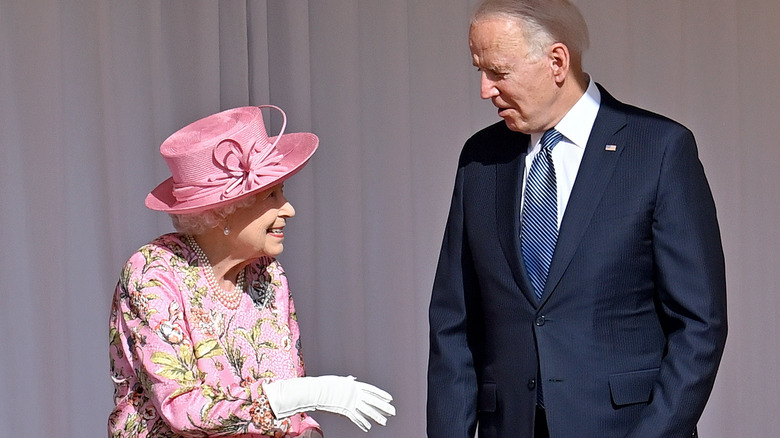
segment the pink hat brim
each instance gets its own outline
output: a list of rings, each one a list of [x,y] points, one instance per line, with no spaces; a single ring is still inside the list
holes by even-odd
[[[218,195],[210,197],[201,198],[187,202],[178,202],[173,194],[173,187],[174,183],[172,177],[157,186],[145,199],[145,204],[149,209],[175,214],[197,213],[228,204],[276,185],[284,181],[302,169],[312,156],[318,147],[318,139],[316,135],[304,132],[284,134],[275,147],[283,156],[279,164],[287,168],[287,172],[267,183],[253,188],[238,195],[225,199]],[[275,137],[269,140],[274,142]]]

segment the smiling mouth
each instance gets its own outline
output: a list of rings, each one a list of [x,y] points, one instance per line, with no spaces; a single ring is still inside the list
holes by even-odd
[[[285,234],[284,233],[283,228],[271,228],[267,230],[267,233],[273,235],[281,237]]]

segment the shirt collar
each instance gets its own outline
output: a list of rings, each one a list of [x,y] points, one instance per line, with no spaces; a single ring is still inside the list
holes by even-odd
[[[588,74],[589,85],[585,92],[575,104],[559,122],[555,127],[569,142],[580,148],[584,149],[586,145],[600,106],[601,96],[600,92],[593,79]],[[535,133],[531,135],[530,149],[533,149],[541,139],[543,133]]]

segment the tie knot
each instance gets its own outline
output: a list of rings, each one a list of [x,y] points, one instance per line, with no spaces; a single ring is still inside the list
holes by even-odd
[[[563,137],[562,134],[555,129],[551,128],[544,133],[541,139],[542,148],[550,152],[553,150],[553,149],[561,139]]]

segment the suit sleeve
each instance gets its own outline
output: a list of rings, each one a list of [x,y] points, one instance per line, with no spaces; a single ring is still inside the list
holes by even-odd
[[[460,438],[473,437],[476,429],[477,397],[477,377],[475,369],[476,348],[473,340],[478,334],[477,327],[481,326],[477,313],[468,311],[479,307],[475,302],[479,290],[464,228],[463,190],[464,180],[464,168],[461,164],[457,175],[452,202],[434,282],[429,312],[430,332],[430,351],[428,372],[427,432],[429,438]]]
[[[653,225],[653,250],[659,316],[667,339],[667,347],[653,391],[651,403],[644,410],[644,416],[628,436],[638,438],[659,437],[686,437],[691,435],[710,395],[725,343],[727,331],[725,271],[722,247],[714,202],[701,164],[698,158],[695,140],[688,129],[668,134],[667,147],[659,176],[657,197]]]

